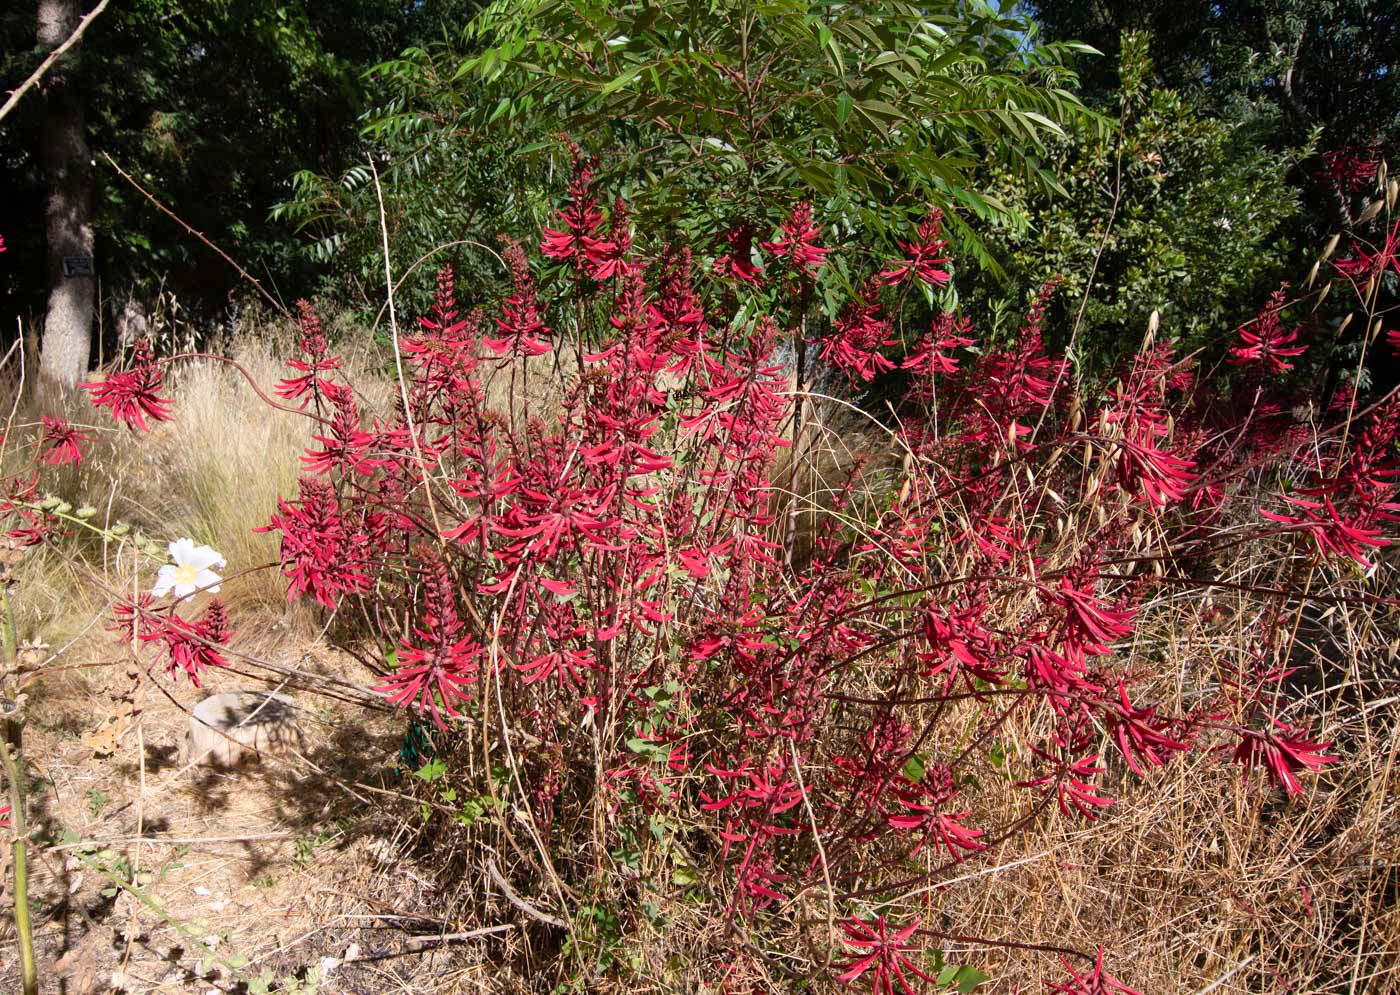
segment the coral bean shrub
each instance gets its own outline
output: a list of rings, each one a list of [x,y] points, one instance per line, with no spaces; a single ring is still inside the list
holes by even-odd
[[[1296,698],[1289,644],[1303,602],[1369,603],[1374,556],[1395,527],[1397,399],[1330,412],[1320,430],[1298,422],[1283,374],[1300,356],[1282,295],[1220,346],[1212,377],[1149,332],[1111,387],[1086,389],[1041,329],[1053,283],[1033,301],[1012,347],[980,349],[975,321],[955,314],[919,317],[917,284],[950,280],[936,216],[908,235],[905,259],[880,260],[839,322],[808,324],[815,288],[836,247],[809,206],[797,205],[780,232],[737,231],[717,246],[650,248],[619,203],[605,211],[581,162],[567,203],[544,233],[539,258],[508,242],[503,296],[468,308],[444,269],[431,313],[396,338],[403,373],[397,409],[369,416],[309,307],[280,398],[316,418],[300,487],[271,514],[291,597],[315,599],[369,647],[381,695],[438,727],[439,768],[423,781],[425,844],[449,848],[479,893],[513,880],[509,914],[534,933],[540,978],[667,970],[722,991],[787,990],[804,980],[819,989],[910,992],[925,984],[974,986],[979,975],[944,959],[957,931],[937,886],[1012,856],[1027,826],[1059,817],[1092,829],[1115,818],[1115,798],[1197,752],[1237,767],[1259,795],[1305,796],[1322,789],[1339,750]],[[834,482],[815,465],[829,410],[793,401],[821,363],[836,384],[902,377],[899,399],[860,435],[873,457]],[[964,958],[991,965],[1000,947],[1039,952],[1047,984],[1068,993],[1132,990],[1131,950],[1101,950],[1094,936],[956,936]],[[147,357],[95,389],[95,399],[131,422],[166,417]],[[557,382],[558,407],[535,412],[487,403],[484,379],[499,372]],[[1250,627],[1223,650],[1168,656],[1172,634],[1205,631],[1227,598]],[[652,950],[687,951],[680,961],[624,959],[625,937],[650,930]]]

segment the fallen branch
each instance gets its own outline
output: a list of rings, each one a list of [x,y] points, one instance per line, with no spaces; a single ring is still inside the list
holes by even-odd
[[[528,916],[546,924],[563,929],[569,928],[565,922],[546,913],[531,905],[518,895],[498,870],[493,859],[488,859],[486,867],[488,874],[492,881],[501,891],[507,901]]]

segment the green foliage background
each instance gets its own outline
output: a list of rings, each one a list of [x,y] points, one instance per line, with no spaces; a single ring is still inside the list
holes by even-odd
[[[438,264],[453,261],[466,287],[499,286],[498,234],[532,240],[561,198],[569,167],[563,132],[599,158],[599,189],[625,198],[644,229],[691,241],[703,262],[730,224],[750,220],[764,238],[798,198],[812,200],[829,244],[860,241],[887,253],[931,204],[943,208],[958,263],[955,293],[1010,316],[1048,275],[1067,277],[1059,306],[1075,313],[1092,270],[1095,280],[1075,351],[1090,368],[1109,367],[1155,309],[1187,348],[1218,346],[1278,282],[1305,274],[1317,247],[1353,209],[1314,177],[1323,151],[1342,148],[1393,155],[1400,130],[1400,17],[1393,5],[1362,0],[1234,0],[1224,3],[939,0],[933,4],[837,3],[830,0],[658,0],[616,4],[593,0],[357,0],[327,5],[258,0],[124,0],[96,21],[80,52],[92,150],[98,157],[98,266],[109,314],[128,292],[146,298],[163,285],[207,320],[244,289],[226,264],[175,226],[102,164],[105,152],[288,301],[314,292],[371,317],[383,302],[377,171],[405,308],[422,305]],[[4,312],[33,315],[42,310],[42,183],[33,153],[44,100],[36,93],[0,126],[0,230],[12,250],[0,259]],[[11,87],[35,67],[33,9],[9,5],[0,15],[0,78]],[[881,259],[847,255],[827,275],[818,303],[829,318]],[[1148,31],[1124,47],[1124,29]]]

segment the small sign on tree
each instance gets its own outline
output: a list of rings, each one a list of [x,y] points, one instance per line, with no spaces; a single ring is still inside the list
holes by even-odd
[[[94,260],[92,256],[63,256],[63,272],[65,277],[95,276]]]

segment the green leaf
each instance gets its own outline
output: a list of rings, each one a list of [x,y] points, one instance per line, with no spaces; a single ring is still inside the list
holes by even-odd
[[[849,93],[843,91],[837,96],[836,119],[838,126],[844,126],[851,113],[853,105],[853,99]]]
[[[421,768],[414,772],[414,776],[428,783],[435,781],[445,775],[448,769],[447,764],[441,760],[435,759],[426,764]]]
[[[965,965],[958,969],[955,978],[956,989],[964,995],[971,992],[983,982],[989,979],[990,975],[984,973],[973,967]]]

